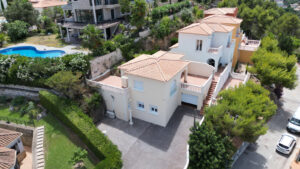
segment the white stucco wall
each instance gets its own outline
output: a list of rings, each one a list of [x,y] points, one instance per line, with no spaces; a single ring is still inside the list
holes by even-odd
[[[128,83],[130,91],[131,104],[133,115],[133,117],[152,123],[165,127],[173,114],[177,107],[177,106],[181,104],[181,88],[180,84],[181,84],[180,80],[181,74],[184,70],[183,70],[167,82],[160,81],[131,75],[126,75],[128,78]],[[144,91],[138,91],[134,89],[134,80],[143,82]],[[176,85],[177,89],[175,93],[171,96],[170,95],[171,85],[174,80],[176,80]],[[158,107],[158,111],[157,115],[150,113],[150,105],[156,106]],[[137,102],[143,102],[145,107],[144,111],[137,109]]]
[[[101,93],[106,105],[106,109],[109,111],[115,111],[117,119],[118,118],[127,121],[129,120],[128,103],[128,90],[126,89],[120,89],[104,86],[102,86],[100,90]],[[113,95],[114,99],[112,97]]]
[[[188,66],[188,73],[190,74],[203,76],[208,77],[212,74],[213,74],[214,69],[215,68],[205,63],[197,62],[190,62],[190,64]]]

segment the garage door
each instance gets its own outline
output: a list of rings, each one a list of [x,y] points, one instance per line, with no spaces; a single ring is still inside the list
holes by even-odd
[[[191,104],[196,105],[198,104],[198,96],[191,95],[187,94],[182,94],[181,101],[182,99],[182,102]]]

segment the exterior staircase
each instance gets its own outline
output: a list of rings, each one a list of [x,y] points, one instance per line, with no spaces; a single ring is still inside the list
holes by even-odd
[[[210,88],[206,97],[204,101],[203,100],[203,105],[200,111],[200,114],[203,115],[204,115],[204,111],[205,107],[206,107],[208,106],[210,101],[212,98],[212,96],[216,87],[217,83],[217,82],[214,78],[211,84]]]

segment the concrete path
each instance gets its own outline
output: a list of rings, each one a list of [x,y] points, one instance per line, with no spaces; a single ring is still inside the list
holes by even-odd
[[[124,169],[183,169],[186,164],[187,144],[190,131],[189,130],[192,125],[194,120],[193,116],[194,110],[180,105],[165,128],[139,120],[134,119],[134,125],[130,126],[127,122],[116,119],[104,119],[97,127],[108,136],[112,141],[121,150]]]
[[[295,156],[300,146],[300,140],[298,135],[297,138],[298,138],[296,148],[290,156],[285,156],[277,153],[275,150],[277,143],[283,133],[286,133],[286,127],[288,120],[300,105],[300,67],[298,64],[297,76],[298,74],[298,86],[293,90],[284,89],[284,93],[281,101],[283,106],[278,108],[277,114],[268,122],[269,129],[267,133],[259,138],[256,143],[249,146],[245,152],[237,161],[233,167],[233,169],[288,169],[291,163],[295,158]]]

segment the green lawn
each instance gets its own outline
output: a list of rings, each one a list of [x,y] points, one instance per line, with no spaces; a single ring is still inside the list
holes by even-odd
[[[77,136],[63,125],[62,123],[49,113],[46,117],[36,123],[37,126],[45,125],[45,143],[44,145],[46,149],[45,153],[46,169],[71,169],[73,165],[69,163],[69,161],[73,155],[74,150],[79,146],[84,146]],[[29,116],[25,114],[22,118],[19,112],[10,112],[8,107],[0,106],[0,115],[1,117],[5,116],[13,118],[18,118],[22,120],[29,120]],[[94,168],[96,162],[90,158],[85,158],[84,162],[87,169]]]

